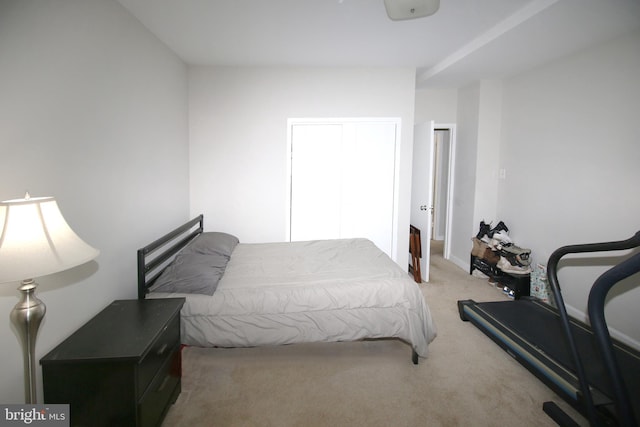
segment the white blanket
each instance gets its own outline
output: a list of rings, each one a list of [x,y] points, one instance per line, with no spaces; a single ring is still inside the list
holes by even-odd
[[[418,355],[426,357],[428,344],[436,335],[435,327],[419,287],[404,271],[370,241],[365,239],[344,239],[287,243],[239,244],[235,249],[213,296],[190,294],[165,294],[151,293],[147,297],[186,297],[186,303],[182,310],[182,340],[184,344],[209,347],[242,347],[325,341],[350,341],[368,338],[399,338],[411,344]]]

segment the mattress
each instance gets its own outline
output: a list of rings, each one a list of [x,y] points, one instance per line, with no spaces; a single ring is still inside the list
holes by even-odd
[[[398,338],[410,344],[419,356],[424,357],[428,354],[428,344],[436,337],[436,329],[423,296],[417,284],[383,252],[367,239],[340,239],[302,242],[250,244],[239,243],[234,249],[213,295],[150,292],[147,298],[180,297],[187,298],[181,313],[182,342],[187,345],[210,347],[244,347],[313,342],[351,341],[372,338]]]

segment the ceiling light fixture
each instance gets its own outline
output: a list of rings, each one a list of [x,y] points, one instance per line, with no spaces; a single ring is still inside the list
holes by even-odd
[[[390,19],[395,20],[402,20],[413,19],[432,15],[438,11],[440,4],[440,0],[384,0],[385,8]]]

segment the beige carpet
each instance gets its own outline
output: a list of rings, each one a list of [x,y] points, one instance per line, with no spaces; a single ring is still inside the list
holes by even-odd
[[[546,387],[470,323],[460,321],[457,309],[457,299],[484,301],[506,299],[502,292],[490,286],[486,280],[474,277],[443,259],[436,244],[431,264],[431,281],[420,285],[438,328],[438,336],[430,347],[430,355],[416,366],[411,363],[409,345],[396,340],[384,340],[343,343],[323,343],[240,349],[207,349],[190,347],[183,350],[183,392],[167,415],[163,426],[259,426],[263,427],[304,426],[555,426],[542,410],[543,401],[554,400],[575,417],[576,413]],[[577,418],[584,425],[584,418]]]

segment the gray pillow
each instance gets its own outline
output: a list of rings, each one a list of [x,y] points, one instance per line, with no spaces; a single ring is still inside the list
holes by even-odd
[[[208,254],[213,254],[226,256],[228,258],[230,257],[232,252],[239,242],[238,238],[230,234],[221,232],[205,232],[196,237],[183,251],[183,253]]]
[[[219,281],[223,274],[229,258],[223,255],[215,254],[206,255],[200,254],[187,254],[181,253],[176,256],[174,261],[166,268],[150,289],[151,292],[174,293],[186,293],[212,295],[215,291]]]

